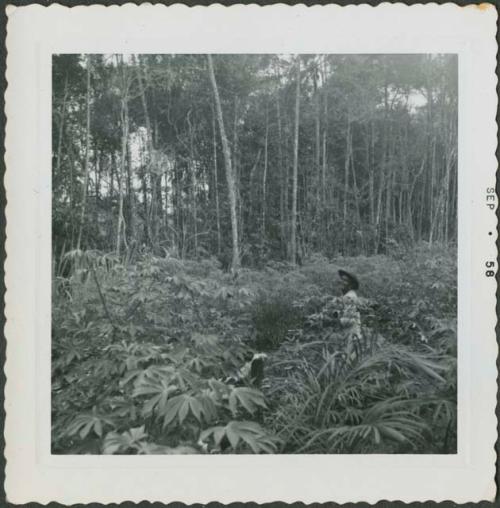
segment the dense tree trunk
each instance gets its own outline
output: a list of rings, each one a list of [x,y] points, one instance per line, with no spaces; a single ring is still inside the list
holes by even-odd
[[[164,169],[162,165],[163,161],[162,154],[158,149],[153,152],[156,156],[156,162],[154,166],[155,170],[153,176],[155,180],[156,196],[156,225],[155,232],[157,252],[160,252],[159,247],[161,241],[161,237],[166,228],[166,211],[163,203],[162,184],[163,176],[167,176],[164,173]],[[158,136],[158,125],[155,117],[153,133],[154,147],[159,147]]]
[[[213,155],[214,177],[214,188],[215,210],[216,218],[217,240],[217,253],[220,257],[221,251],[221,228],[220,219],[219,200],[218,177],[217,154],[216,127],[216,120],[215,105],[212,104],[212,119],[213,141]]]
[[[374,254],[378,254],[380,247],[380,241],[382,225],[382,214],[383,194],[386,187],[387,174],[388,148],[389,144],[388,119],[389,112],[388,95],[388,87],[387,78],[385,75],[384,92],[384,107],[383,130],[382,134],[383,138],[382,143],[382,151],[381,162],[379,172],[379,183],[377,195],[377,202],[375,226],[375,245]]]
[[[128,98],[125,94],[122,98],[121,120],[122,124],[121,155],[120,160],[120,167],[118,173],[118,198],[119,202],[116,247],[116,255],[120,257],[122,241],[127,249],[126,232],[126,228],[124,216],[123,205],[124,202],[123,195],[124,180],[126,176],[126,160],[129,124],[128,115]]]
[[[262,247],[265,243],[266,227],[266,184],[268,165],[268,133],[269,129],[268,120],[268,106],[266,102],[265,128],[264,151],[264,163],[262,181],[262,228],[261,237]]]
[[[367,144],[366,148],[367,152],[367,167],[369,183],[369,199],[370,221],[371,226],[373,227],[375,223],[375,197],[374,174],[375,166],[374,168],[375,146],[375,133],[374,122],[371,118],[370,123],[369,137],[367,135]]]
[[[437,199],[435,199],[436,175],[436,141],[433,132],[432,136],[431,147],[430,174],[429,179],[430,183],[429,188],[429,195],[428,199],[429,203],[429,225],[430,223],[429,232],[429,244],[432,245],[434,238],[435,221],[437,214],[437,209],[439,206],[439,193]]]
[[[390,141],[388,151],[389,149],[386,171],[386,178],[385,201],[385,216],[384,220],[385,232],[384,234],[385,242],[389,239],[390,233],[389,234],[390,226],[391,211],[392,197],[392,165],[393,149],[394,143]],[[390,134],[388,138],[391,138]],[[391,129],[389,132],[391,133]]]
[[[115,151],[112,151],[110,158],[110,174],[109,197],[108,202],[109,216],[108,214],[109,219],[107,223],[108,231],[108,238],[112,238],[113,248],[115,247],[114,242],[114,217],[113,202],[115,191],[115,181],[116,165],[115,161],[116,157]]]
[[[323,126],[322,149],[322,163],[321,186],[321,212],[322,216],[320,233],[321,237],[321,247],[324,251],[326,247],[325,242],[328,236],[328,220],[327,197],[327,182],[326,178],[327,172],[327,148],[328,126],[328,105],[327,82],[327,72],[325,59],[323,62]]]
[[[133,183],[132,160],[131,148],[130,143],[127,143],[126,165],[127,177],[127,191],[128,213],[128,218],[127,216],[129,231],[129,236],[134,243],[136,240],[136,198],[135,191]]]
[[[292,201],[291,224],[290,258],[292,263],[297,263],[297,199],[298,177],[298,156],[299,134],[300,97],[300,56],[297,56],[296,63],[296,83],[295,106],[294,142],[293,161],[293,174]]]
[[[233,117],[232,132],[233,136],[232,143],[232,159],[233,179],[235,183],[235,195],[237,207],[237,223],[238,227],[239,241],[243,238],[244,234],[243,202],[241,177],[240,168],[238,161],[238,109],[239,103],[238,98],[235,94],[233,101]]]
[[[347,121],[345,138],[346,140],[344,167],[344,182],[343,205],[342,240],[343,250],[342,248],[343,255],[347,255],[347,237],[348,227],[347,223],[348,215],[348,204],[349,182],[349,172],[351,153],[351,125],[350,110],[347,113]]]
[[[143,239],[145,244],[149,244],[151,241],[151,232],[149,212],[148,201],[148,190],[147,179],[145,170],[143,165],[143,169],[141,175],[141,179],[142,201],[144,232],[144,237]]]
[[[283,256],[286,257],[287,251],[287,241],[288,237],[287,230],[288,217],[287,202],[288,187],[287,174],[283,162],[282,138],[282,134],[281,111],[279,94],[276,92],[276,104],[277,124],[278,146],[278,167],[280,187],[279,191],[280,195],[280,235],[281,247]]]
[[[319,70],[316,66],[313,71],[314,99],[315,97],[315,167],[316,173],[315,196],[316,201],[315,208],[315,225],[316,229],[320,225],[321,209],[321,188],[322,176],[321,174],[322,170],[320,162],[321,141],[320,134],[320,117],[321,111],[320,100],[320,96],[318,88],[318,78]]]
[[[180,187],[179,163],[175,155],[172,176],[173,180],[172,182],[173,190],[172,188],[173,196],[172,194],[173,210],[173,227],[172,225],[173,242],[176,248],[178,254],[180,253],[182,248],[180,235],[181,227],[181,219],[182,201]]]
[[[211,54],[207,55],[209,76],[213,91],[223,151],[224,158],[225,162],[226,174],[230,208],[231,220],[232,242],[233,246],[232,251],[232,270],[234,271],[238,269],[240,265],[240,261],[238,237],[238,228],[236,210],[236,194],[234,178],[231,162],[231,154],[225,130],[221,104],[214,71]]]
[[[121,102],[120,116],[121,130],[121,150],[119,170],[117,171],[118,189],[118,212],[116,242],[116,255],[120,257],[122,242],[127,250],[128,248],[126,234],[126,225],[124,215],[124,198],[123,193],[124,185],[124,181],[126,177],[126,158],[128,149],[129,121],[128,100],[130,81],[128,72],[122,57],[118,63],[121,71],[121,80],[120,84]]]
[[[258,213],[257,201],[258,199],[257,194],[258,188],[255,184],[255,174],[260,161],[262,150],[263,149],[259,148],[254,162],[251,169],[249,173],[248,184],[249,189],[248,192],[248,202],[249,216],[252,220],[257,217],[259,212]]]
[[[103,154],[101,149],[95,148],[95,171],[94,169],[95,176],[94,201],[94,218],[95,236],[97,241],[99,242],[100,238],[99,213],[100,203],[100,195],[101,179],[103,159]],[[100,246],[96,247],[100,249]]]
[[[84,180],[82,194],[81,212],[79,230],[77,244],[77,249],[79,250],[81,246],[82,232],[84,227],[87,197],[89,173],[90,149],[90,92],[91,58],[88,54],[86,61],[86,74],[87,78],[86,101],[86,120],[85,155],[84,176]]]
[[[149,241],[151,241],[153,249],[158,252],[159,231],[158,216],[158,180],[156,172],[157,168],[157,155],[155,152],[154,139],[146,96],[145,86],[142,74],[143,72],[141,59],[136,64],[136,73],[139,86],[139,91],[143,110],[146,133],[146,139],[147,153],[146,162],[147,172],[151,185],[151,202],[149,212],[149,217],[148,222],[150,223],[149,234]]]
[[[354,201],[356,209],[357,229],[361,233],[361,238],[362,252],[365,252],[364,240],[362,228],[362,221],[361,212],[359,191],[357,181],[355,162],[354,154],[353,149],[353,131],[351,127],[350,132],[350,142],[349,140],[350,158],[349,156],[350,162],[352,175],[353,189]]]
[[[62,155],[62,151],[64,128],[65,122],[67,101],[68,91],[68,77],[66,73],[64,88],[63,98],[62,102],[60,115],[59,120],[59,127],[58,140],[57,151],[56,166],[55,170],[57,175],[59,175],[60,171]]]
[[[194,138],[193,127],[190,118],[191,110],[189,110],[187,116],[187,120],[189,132],[189,159],[188,163],[189,169],[189,173],[191,178],[190,189],[191,200],[192,204],[193,226],[194,254],[198,255],[198,225],[197,196],[197,181],[194,148]]]
[[[69,143],[68,154],[69,158],[70,174],[70,188],[69,192],[70,208],[71,211],[70,216],[70,232],[71,230],[70,246],[71,250],[74,246],[74,243],[76,231],[75,231],[77,224],[75,213],[76,209],[75,204],[75,179],[74,175],[76,174],[75,161],[74,153],[72,147],[71,143]]]

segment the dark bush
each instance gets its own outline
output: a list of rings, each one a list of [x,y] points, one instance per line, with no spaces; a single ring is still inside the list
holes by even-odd
[[[295,307],[290,299],[283,295],[276,295],[274,296],[266,296],[259,299],[254,303],[252,311],[252,321],[255,332],[255,347],[259,350],[265,351],[276,349],[285,339],[289,331],[302,325],[303,317],[300,311]]]

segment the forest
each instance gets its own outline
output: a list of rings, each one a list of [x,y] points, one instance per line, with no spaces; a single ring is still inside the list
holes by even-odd
[[[456,453],[457,145],[458,109],[457,56],[444,54],[290,55],[58,54],[52,59],[52,453],[159,454],[232,453]]]

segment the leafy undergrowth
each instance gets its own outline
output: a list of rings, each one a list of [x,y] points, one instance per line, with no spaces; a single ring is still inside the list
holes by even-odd
[[[124,265],[112,257],[89,251],[71,253],[66,257],[72,274],[69,278],[55,277],[53,291],[52,389],[52,453],[190,454],[195,453],[454,453],[456,449],[456,258],[450,250],[425,247],[386,256],[335,259],[334,263],[315,255],[300,269],[284,263],[272,263],[262,270],[241,269],[236,276],[221,271],[215,260],[189,261],[146,255],[133,264]],[[339,267],[356,274],[361,282],[360,299],[352,304],[340,296]],[[263,382],[251,382],[246,363],[255,351],[267,353]]]

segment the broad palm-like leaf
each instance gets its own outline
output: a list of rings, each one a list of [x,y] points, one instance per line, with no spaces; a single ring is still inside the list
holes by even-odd
[[[163,378],[161,379],[157,379],[143,380],[136,385],[131,397],[137,397],[148,396],[147,400],[144,402],[142,412],[144,416],[149,416],[156,410],[161,415],[165,413],[167,405],[170,395],[178,389],[177,385],[170,383],[167,379]]]
[[[205,442],[211,438],[217,450],[221,447],[224,438],[227,439],[233,451],[237,451],[241,446],[250,448],[253,453],[275,453],[277,448],[277,439],[271,436],[258,424],[254,422],[242,421],[231,421],[225,426],[218,426],[207,429],[200,434],[200,441]]]
[[[103,429],[107,426],[114,427],[115,423],[111,418],[99,415],[94,411],[89,414],[81,414],[76,416],[69,425],[65,432],[65,435],[72,436],[78,433],[83,440],[86,437],[92,432],[99,437],[102,437],[103,433]]]
[[[144,429],[144,426],[136,428],[132,428],[127,431],[120,434],[116,432],[111,432],[106,435],[103,446],[103,453],[108,454],[112,454],[120,452],[125,453],[131,450],[138,450],[140,449],[144,439],[147,438],[147,434]]]
[[[244,387],[236,387],[231,390],[229,397],[229,407],[234,417],[237,414],[238,406],[242,406],[249,414],[254,414],[260,406],[262,408],[267,408],[262,392],[255,389]]]
[[[164,416],[163,426],[165,427],[172,423],[177,418],[179,424],[182,424],[188,415],[191,413],[200,424],[203,420],[209,423],[216,415],[216,410],[214,402],[208,396],[202,395],[193,395],[184,393],[171,398],[160,412]]]

